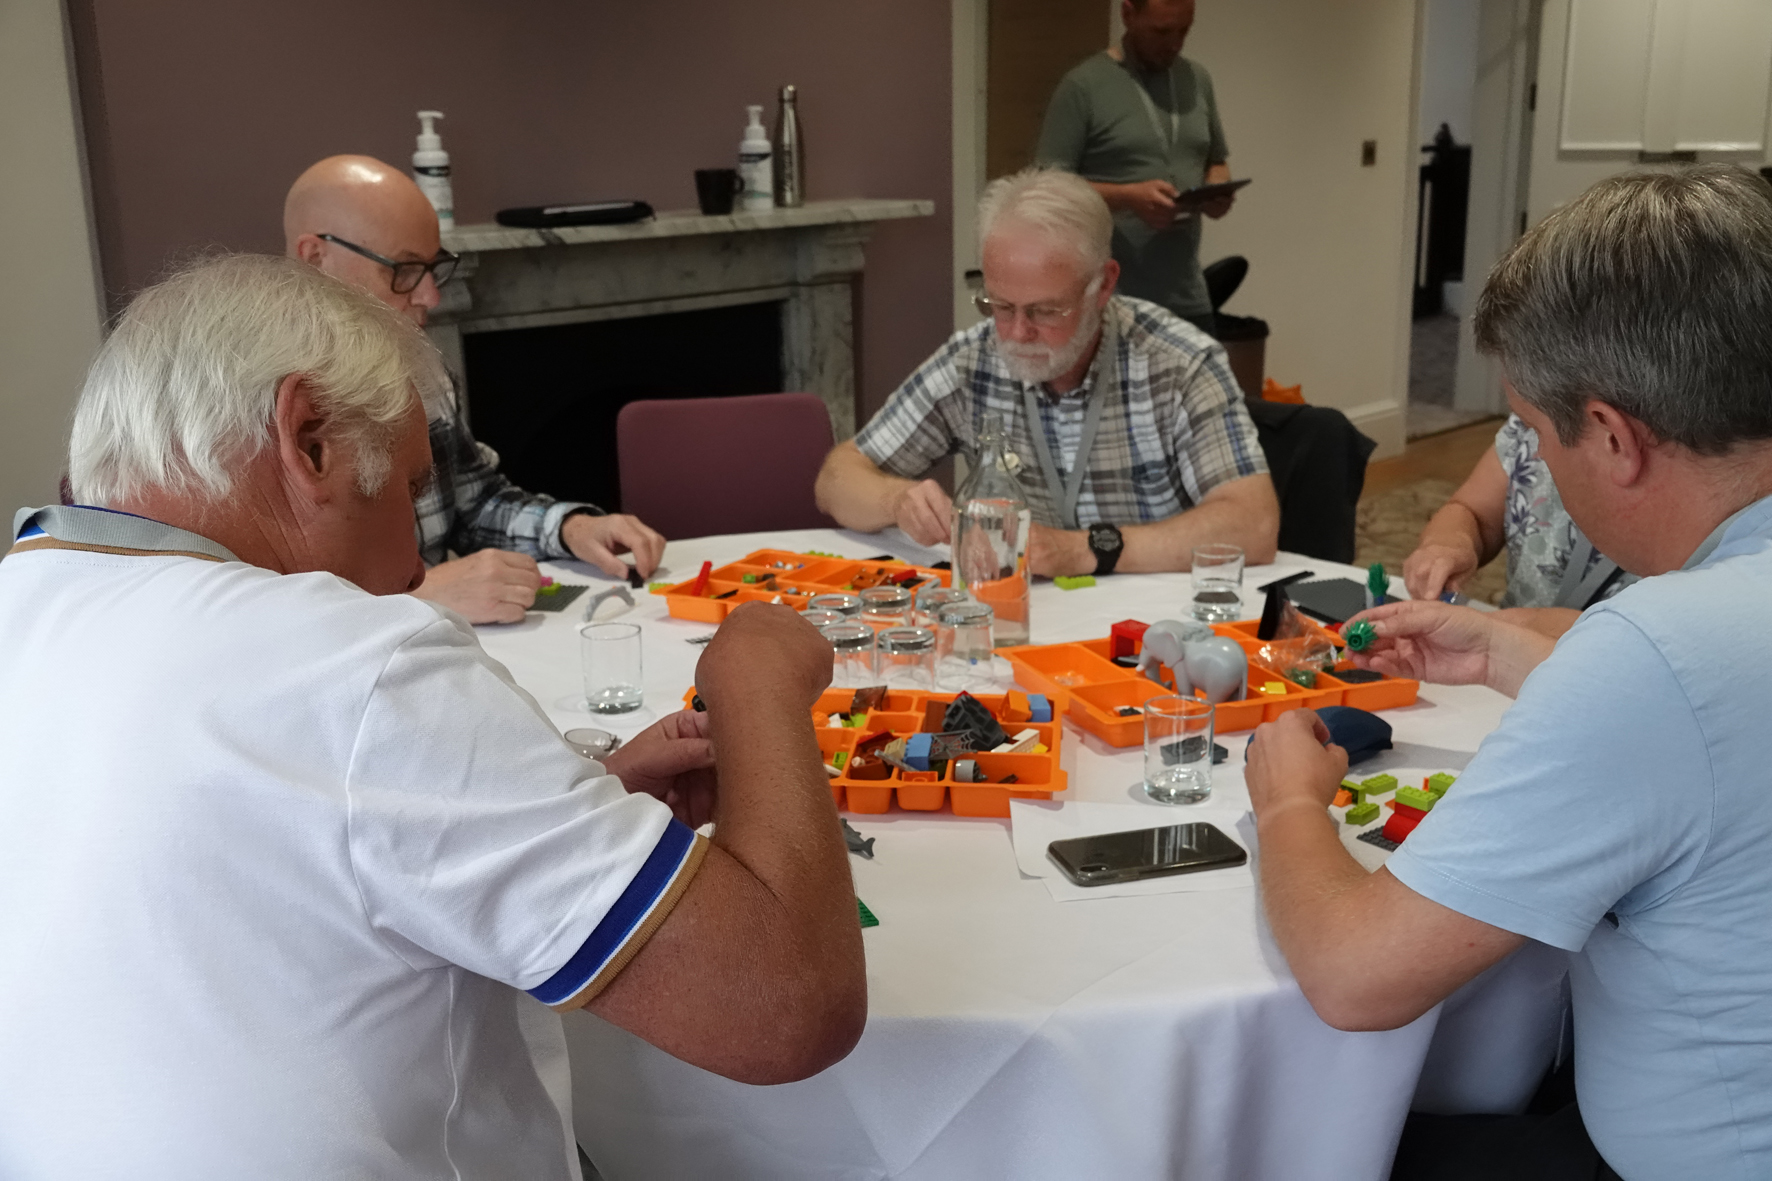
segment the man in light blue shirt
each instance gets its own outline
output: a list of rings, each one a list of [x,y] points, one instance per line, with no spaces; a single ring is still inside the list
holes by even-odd
[[[1507,1119],[1460,1131],[1461,1176],[1756,1179],[1772,1175],[1772,779],[1765,740],[1772,702],[1772,332],[1772,188],[1745,170],[1717,165],[1605,180],[1523,237],[1492,274],[1476,315],[1479,342],[1503,361],[1514,410],[1540,434],[1541,450],[1574,521],[1596,545],[1645,580],[1588,611],[1558,644],[1464,608],[1405,602],[1371,611],[1378,637],[1365,662],[1381,671],[1449,683],[1485,683],[1517,699],[1455,786],[1379,872],[1367,876],[1346,854],[1323,809],[1346,765],[1306,710],[1256,732],[1247,776],[1258,819],[1266,913],[1303,991],[1325,1021],[1345,1029],[1389,1029],[1411,1021],[1530,938],[1570,952],[1578,1106],[1563,1121]],[[1412,1120],[1394,1176],[1435,1176],[1434,1149]]]

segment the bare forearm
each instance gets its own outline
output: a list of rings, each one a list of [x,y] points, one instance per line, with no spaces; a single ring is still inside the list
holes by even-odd
[[[1482,523],[1470,507],[1455,499],[1450,501],[1433,515],[1418,540],[1417,549],[1435,545],[1473,554],[1476,566],[1480,567],[1494,558],[1499,549],[1499,540],[1493,550],[1489,547],[1483,534]]]
[[[1327,1023],[1339,1025],[1350,1016],[1338,1010],[1347,982],[1364,976],[1360,933],[1365,893],[1373,879],[1342,847],[1333,818],[1315,805],[1295,805],[1259,816],[1260,870],[1263,901],[1271,929],[1303,992]]]
[[[1193,547],[1209,544],[1232,544],[1244,549],[1246,563],[1258,566],[1272,561],[1276,552],[1279,509],[1267,476],[1245,478],[1253,482],[1233,495],[1207,498],[1194,508],[1158,523],[1123,527],[1124,552],[1116,569],[1123,572],[1136,573],[1186,570],[1190,567]]]
[[[1580,612],[1572,608],[1550,607],[1546,608],[1511,608],[1498,611],[1496,615],[1499,620],[1520,626],[1555,641],[1568,631],[1580,617]]]
[[[1556,640],[1547,634],[1515,623],[1497,622],[1494,626],[1489,641],[1485,679],[1486,686],[1511,698],[1515,697],[1527,676],[1554,651]]]
[[[815,500],[819,509],[845,527],[862,532],[875,532],[896,523],[895,505],[915,482],[880,471],[851,442],[837,445],[827,457],[815,484]]]

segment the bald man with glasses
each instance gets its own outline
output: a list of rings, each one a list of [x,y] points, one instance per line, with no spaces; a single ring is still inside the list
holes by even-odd
[[[420,551],[430,570],[415,595],[451,608],[475,623],[520,622],[543,582],[536,559],[578,558],[618,578],[626,575],[628,564],[619,554],[630,553],[639,576],[651,575],[661,557],[665,539],[634,517],[523,490],[499,473],[497,453],[475,440],[457,414],[431,420],[432,478],[415,505]],[[321,160],[301,175],[289,191],[284,210],[286,253],[371,294],[421,327],[456,268],[458,257],[442,248],[436,214],[414,182],[400,171],[368,156],[340,155]]]

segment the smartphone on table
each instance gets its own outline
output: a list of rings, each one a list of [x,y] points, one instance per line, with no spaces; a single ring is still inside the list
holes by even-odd
[[[1050,842],[1047,856],[1077,885],[1089,886],[1138,881],[1148,878],[1237,866],[1247,863],[1247,852],[1214,825],[1201,821],[1156,828],[1132,830]]]

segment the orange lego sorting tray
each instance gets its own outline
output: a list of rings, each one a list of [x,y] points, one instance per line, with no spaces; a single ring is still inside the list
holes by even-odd
[[[998,754],[983,752],[962,756],[976,761],[988,780],[982,783],[962,783],[954,778],[956,759],[949,762],[943,773],[904,771],[892,766],[884,779],[858,779],[848,776],[848,762],[858,744],[880,733],[902,738],[920,732],[939,732],[941,715],[930,710],[936,704],[943,710],[959,694],[889,691],[879,707],[868,711],[862,727],[823,726],[816,731],[826,763],[833,763],[839,753],[845,756],[842,774],[829,780],[838,807],[853,813],[875,814],[888,812],[895,798],[899,808],[911,811],[937,811],[949,802],[955,815],[979,817],[1008,817],[1010,798],[1047,799],[1066,788],[1067,774],[1059,767],[1064,693],[1049,694],[1054,715],[1052,722],[1000,722],[1010,735],[1032,728],[1048,750],[1042,753]],[[856,690],[828,689],[821,696],[813,711],[820,715],[847,714]],[[1006,695],[978,694],[977,701],[999,717]],[[1012,785],[1000,782],[1012,773],[1017,779]],[[684,697],[687,702],[695,696],[693,687]]]
[[[735,606],[748,601],[771,601],[779,595],[783,603],[801,610],[812,595],[848,590],[860,582],[875,586],[889,578],[914,570],[924,585],[929,580],[948,586],[948,573],[892,561],[858,560],[766,549],[755,551],[739,561],[713,569],[701,596],[689,593],[698,579],[691,578],[663,590],[671,616],[719,624]],[[745,583],[745,575],[753,575],[756,581]],[[773,589],[764,582],[773,576]]]
[[[1139,746],[1143,741],[1143,715],[1120,715],[1120,708],[1140,706],[1150,698],[1174,692],[1173,680],[1161,684],[1113,662],[1111,638],[1097,640],[1001,649],[1014,668],[1017,682],[1032,691],[1069,697],[1068,716],[1084,730],[1117,747]],[[1314,688],[1305,688],[1251,663],[1246,698],[1217,705],[1214,726],[1219,734],[1248,730],[1291,710],[1341,704],[1373,711],[1413,704],[1418,695],[1419,681],[1388,677],[1376,682],[1356,684],[1343,681],[1331,673],[1319,673]],[[1215,633],[1236,640],[1250,657],[1263,645],[1256,637],[1259,621],[1249,620],[1212,626]],[[1307,625],[1339,644],[1340,638],[1308,620]],[[1142,646],[1134,641],[1135,654]]]

